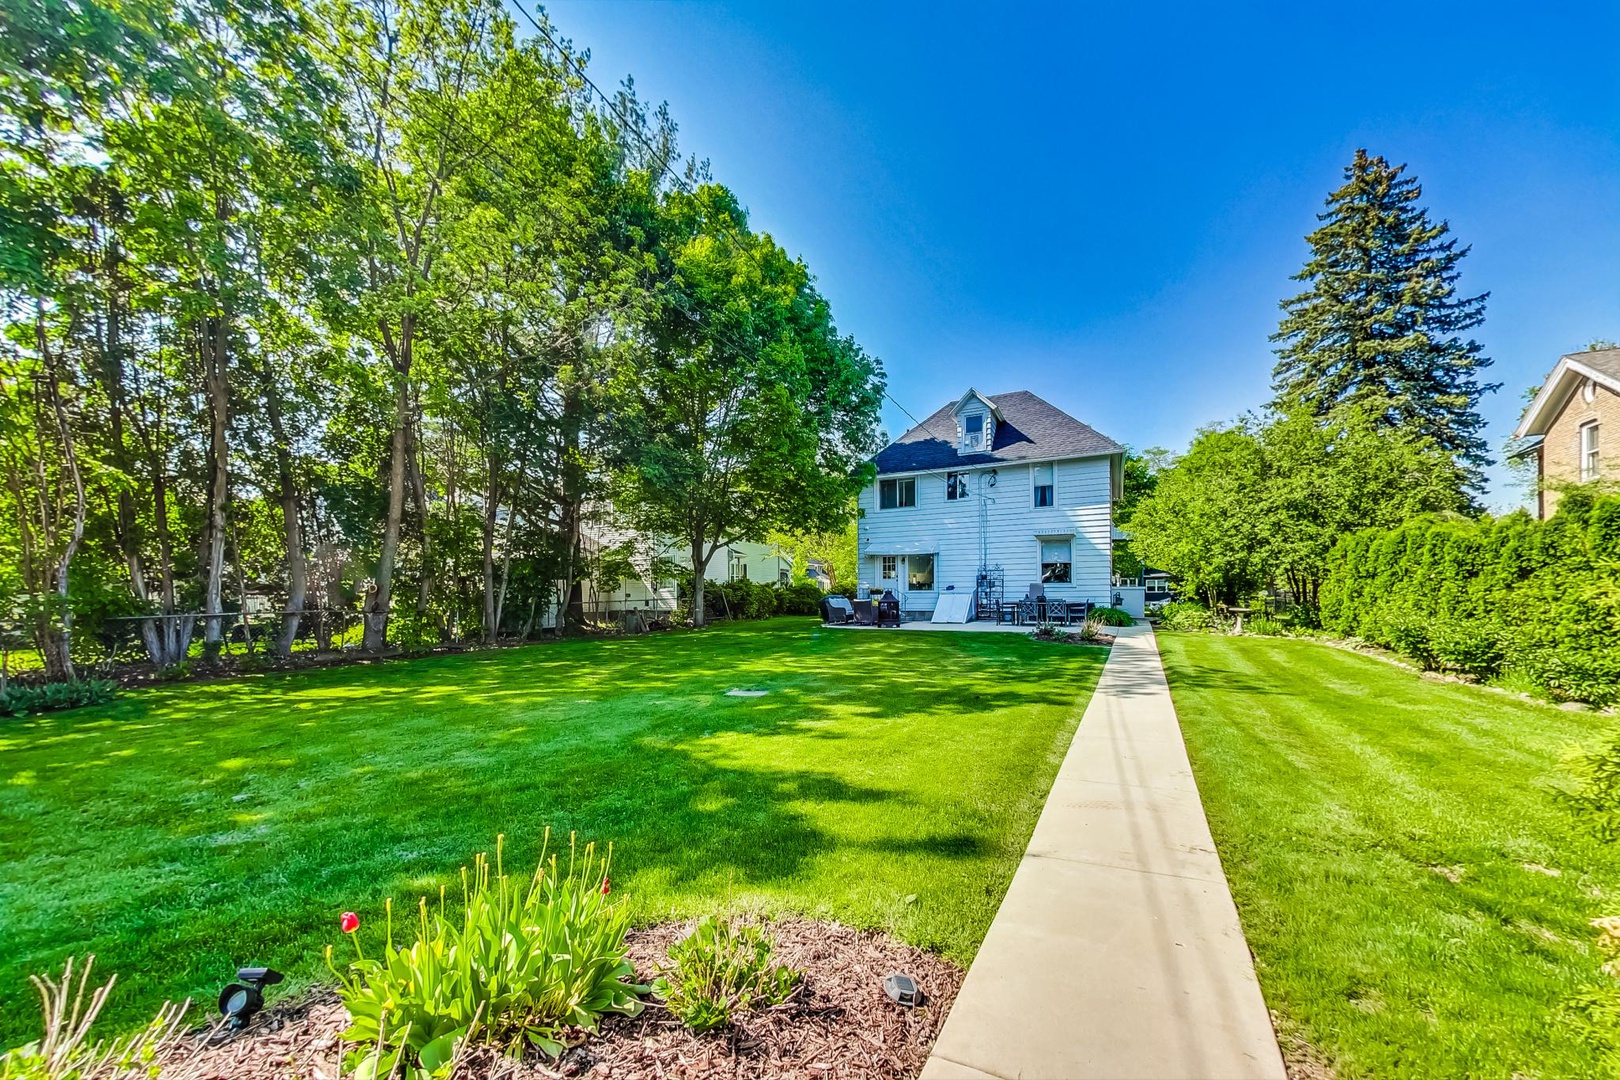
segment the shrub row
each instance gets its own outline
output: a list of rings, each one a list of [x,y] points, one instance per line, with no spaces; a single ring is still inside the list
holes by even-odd
[[[1521,512],[1497,519],[1417,518],[1391,530],[1364,530],[1341,539],[1329,556],[1329,569],[1321,590],[1321,619],[1325,629],[1393,649],[1429,670],[1454,671],[1484,679],[1497,678],[1556,700],[1577,700],[1602,705],[1620,701],[1620,496],[1600,496],[1577,490],[1563,496],[1556,516],[1542,523]]]
[[[104,703],[112,700],[116,692],[116,684],[109,680],[76,680],[77,681],[43,683],[38,685],[12,685],[0,693],[0,715],[19,717],[50,711]]]
[[[705,614],[708,619],[723,618],[758,619],[781,614],[794,615],[819,615],[819,605],[825,594],[813,583],[801,582],[786,586],[741,580],[723,583],[709,582],[705,584]]]

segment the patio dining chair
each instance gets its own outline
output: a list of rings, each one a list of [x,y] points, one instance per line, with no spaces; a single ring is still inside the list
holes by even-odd
[[[1034,598],[1026,596],[1018,601],[1017,610],[1017,620],[1020,625],[1036,625],[1039,621],[1039,607],[1037,602]]]
[[[1047,622],[1058,625],[1066,625],[1070,623],[1072,610],[1070,605],[1061,599],[1048,599],[1047,604]]]

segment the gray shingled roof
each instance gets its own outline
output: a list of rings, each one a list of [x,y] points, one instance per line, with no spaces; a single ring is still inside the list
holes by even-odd
[[[1620,348],[1613,349],[1590,350],[1568,354],[1565,358],[1620,380]]]
[[[953,400],[879,452],[874,459],[879,474],[1023,461],[1035,461],[1106,455],[1123,452],[1124,447],[1029,392],[1020,391],[988,397],[1004,417],[995,426],[993,446],[985,453],[958,454],[956,426],[952,414],[960,399]]]

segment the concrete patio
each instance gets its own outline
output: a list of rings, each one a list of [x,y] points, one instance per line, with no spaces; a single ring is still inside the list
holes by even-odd
[[[1151,628],[1123,628],[1055,782],[1021,863],[922,1074],[924,1080],[983,1078],[1286,1078],[1285,1069],[1239,921],[1200,801]]]

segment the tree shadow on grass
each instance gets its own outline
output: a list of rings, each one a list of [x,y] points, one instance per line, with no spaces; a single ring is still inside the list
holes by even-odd
[[[908,866],[990,859],[1007,839],[960,825],[888,775],[894,761],[874,760],[860,777],[837,771],[844,762],[883,752],[924,752],[937,738],[1001,741],[1018,733],[1023,709],[1077,710],[1100,664],[1079,650],[1033,659],[1028,641],[968,641],[1012,635],[811,635],[798,631],[718,634],[559,645],[140,693],[110,708],[44,718],[8,732],[10,769],[0,785],[0,934],[9,944],[0,966],[0,1044],[37,1034],[25,975],[54,967],[66,953],[97,953],[98,969],[122,973],[106,1017],[111,1025],[139,1022],[165,997],[208,996],[240,963],[265,962],[307,978],[320,976],[319,945],[334,939],[338,911],[365,911],[370,933],[386,895],[409,908],[505,831],[511,866],[534,858],[543,829],[616,843],[616,881],[672,904],[732,891],[818,888],[813,862],[838,852],[874,852]],[[981,798],[1015,795],[976,791],[971,754],[951,782]],[[724,698],[724,689],[742,684],[767,690],[761,698]]]

